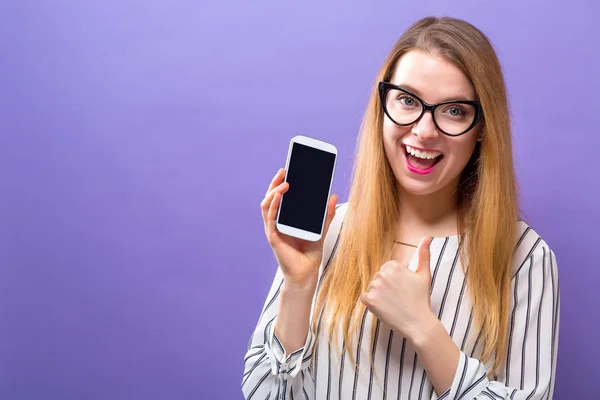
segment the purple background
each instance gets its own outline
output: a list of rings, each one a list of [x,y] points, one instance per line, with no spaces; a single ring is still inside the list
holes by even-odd
[[[245,348],[274,275],[275,263],[262,231],[259,204],[273,174],[284,164],[289,138],[303,133],[336,143],[340,154],[334,189],[346,200],[356,134],[373,80],[390,47],[409,24],[426,15],[450,15],[466,19],[482,29],[494,42],[504,67],[513,109],[516,158],[524,214],[555,250],[559,262],[562,293],[562,317],[556,398],[563,399],[599,396],[600,351],[598,313],[600,275],[597,230],[600,222],[597,153],[600,144],[598,3],[591,1],[367,1],[356,4],[344,1],[262,2],[106,0],[102,1],[50,0],[41,1],[3,0],[0,6],[0,399],[239,399]]]

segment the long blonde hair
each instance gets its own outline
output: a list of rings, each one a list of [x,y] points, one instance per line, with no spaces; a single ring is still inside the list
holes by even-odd
[[[358,299],[389,254],[398,217],[398,184],[385,154],[382,133],[384,115],[378,99],[377,82],[390,80],[400,58],[409,51],[419,49],[444,58],[458,67],[473,84],[484,112],[484,118],[481,129],[482,139],[476,146],[473,156],[462,173],[459,189],[459,231],[464,232],[466,240],[461,256],[464,265],[468,265],[467,279],[476,324],[480,328],[483,347],[482,361],[485,363],[494,357],[495,361],[489,374],[497,370],[504,360],[507,341],[511,270],[516,236],[518,213],[516,186],[512,155],[511,135],[507,95],[499,61],[491,44],[484,34],[469,23],[457,19],[428,17],[416,22],[404,33],[393,47],[376,79],[361,127],[347,210],[336,254],[324,277],[315,308],[329,315],[329,339],[333,340],[335,331],[341,327],[346,350],[352,359],[353,334],[358,330],[365,307]],[[312,326],[316,326],[320,312],[316,312]]]

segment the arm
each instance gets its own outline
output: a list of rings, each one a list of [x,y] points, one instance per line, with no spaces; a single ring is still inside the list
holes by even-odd
[[[459,350],[439,321],[431,323],[419,336],[415,336],[413,340],[421,361],[438,393],[443,393],[439,398],[456,399],[551,399],[556,365],[559,307],[558,277],[554,253],[541,241],[538,246],[517,271],[511,282],[512,300],[510,309],[508,354],[505,366],[497,375],[497,381],[489,381],[485,367],[481,361],[469,357]]]
[[[429,378],[438,394],[446,392],[452,385],[461,356],[461,352],[439,320],[432,313],[430,323],[419,334],[411,339],[411,343],[417,352],[419,356],[420,361],[427,372]]]
[[[282,345],[284,354],[289,354],[303,347],[306,341],[309,329],[312,300],[314,296],[317,282],[316,275],[314,279],[306,285],[300,286],[296,286],[288,285],[284,282],[281,287],[279,311],[275,325],[275,335]]]
[[[283,195],[289,188],[289,184],[284,181],[284,170],[280,169],[273,179],[261,204],[261,209],[266,237],[278,262],[279,267],[256,328],[252,335],[244,361],[245,367],[242,382],[242,391],[246,399],[257,398],[272,398],[282,399],[303,397],[307,400],[314,396],[314,383],[309,373],[304,373],[312,358],[313,336],[310,327],[310,317],[317,279],[322,272],[324,256],[332,253],[332,236],[337,239],[341,225],[341,216],[335,219],[337,196],[331,196],[328,203],[323,238],[316,242],[309,242],[281,234],[276,228],[276,215]],[[275,332],[280,335],[287,349],[299,348],[287,355],[282,342]]]
[[[242,380],[242,391],[246,399],[254,398],[259,399],[265,398],[270,394],[273,399],[277,393],[285,399],[290,398],[293,391],[293,398],[312,399],[311,395],[314,391],[313,379],[306,369],[311,363],[314,344],[313,336],[310,328],[309,319],[312,300],[312,293],[307,303],[306,292],[292,293],[284,286],[282,271],[278,269],[277,273],[267,299],[257,326],[250,340],[249,346],[244,361],[244,374]],[[304,313],[294,313],[294,303],[304,309]],[[304,332],[294,332],[293,329],[301,327],[305,325]],[[288,353],[284,349],[284,342],[288,348],[295,350]],[[283,328],[281,333],[275,326]],[[276,332],[281,334],[281,341]]]
[[[309,400],[314,399],[315,387],[313,378],[308,368],[312,361],[314,342],[314,337],[310,322],[317,283],[318,279],[333,257],[335,245],[338,240],[344,213],[340,212],[332,221],[323,244],[323,255],[321,265],[313,279],[306,285],[298,286],[286,285],[281,267],[278,269],[258,323],[251,338],[245,359],[244,375],[242,381],[242,390],[245,398],[265,399],[263,398],[302,399]]]

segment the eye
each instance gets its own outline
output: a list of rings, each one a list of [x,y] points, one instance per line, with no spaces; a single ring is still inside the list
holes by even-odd
[[[461,117],[466,115],[467,113],[463,108],[457,105],[453,105],[446,108],[444,112],[448,113],[450,116],[455,117]]]
[[[417,103],[415,99],[407,95],[402,94],[404,95],[398,95],[397,99],[401,104],[408,107],[412,107],[416,105],[416,103]]]

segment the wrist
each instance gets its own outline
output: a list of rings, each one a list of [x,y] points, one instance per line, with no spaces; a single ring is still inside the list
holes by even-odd
[[[314,274],[314,276],[311,276],[307,279],[300,281],[295,281],[284,277],[282,288],[282,293],[284,292],[290,294],[304,294],[308,292],[314,293],[317,283],[318,274]]]
[[[314,285],[309,283],[300,285],[294,284],[285,284],[285,281],[281,288],[281,293],[282,301],[287,302],[312,302],[316,288],[316,284]]]
[[[444,327],[436,316],[432,313],[424,318],[407,338],[413,347],[418,352],[435,341],[438,336],[442,331],[447,334]]]

